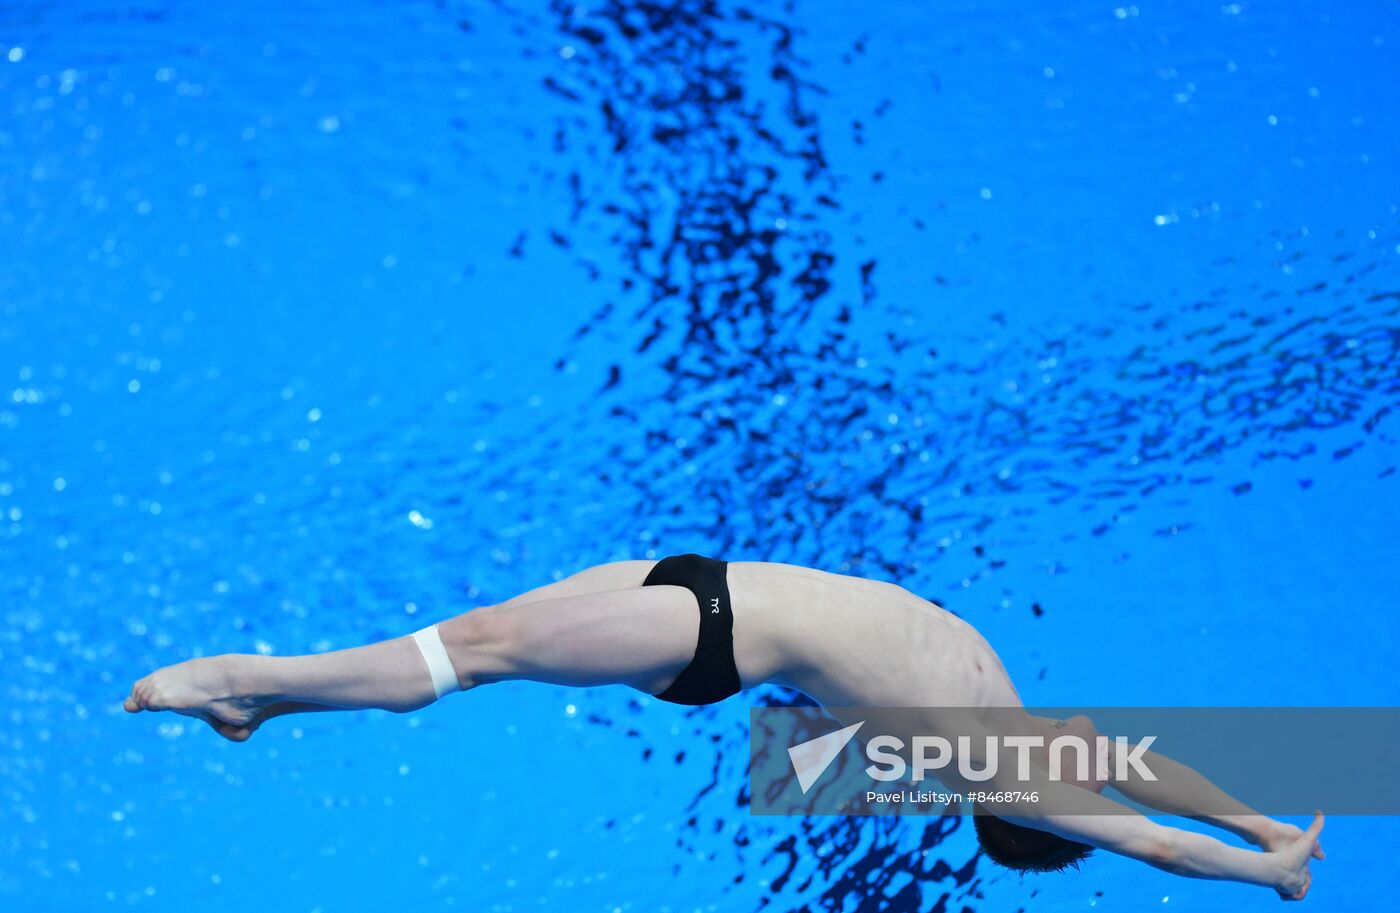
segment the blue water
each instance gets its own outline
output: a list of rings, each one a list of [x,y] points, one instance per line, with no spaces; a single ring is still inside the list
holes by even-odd
[[[514,685],[459,697],[407,717],[375,712],[282,719],[237,746],[184,719],[126,718],[118,701],[148,669],[204,653],[321,651],[391,636],[606,560],[686,552],[793,562],[896,581],[970,618],[996,646],[1032,704],[1395,705],[1399,699],[1397,406],[1400,402],[1400,10],[1393,4],[1027,3],[185,3],[7,3],[0,12],[0,901],[12,910],[949,910],[1274,910],[1272,891],[1174,878],[1117,858],[1094,858],[1081,873],[1023,880],[987,866],[958,822],[750,819],[745,808],[748,704],[781,697],[765,691],[697,712],[609,691]],[[1311,910],[1387,909],[1400,885],[1387,851],[1400,836],[1393,819],[1332,818],[1308,903]]]

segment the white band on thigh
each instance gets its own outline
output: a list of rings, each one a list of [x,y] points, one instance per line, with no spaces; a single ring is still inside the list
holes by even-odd
[[[412,635],[425,662],[431,677],[436,698],[441,698],[445,695],[459,690],[458,678],[436,626],[432,625],[416,632]]]

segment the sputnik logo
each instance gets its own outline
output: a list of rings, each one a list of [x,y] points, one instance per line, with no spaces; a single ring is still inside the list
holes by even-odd
[[[844,728],[788,748],[788,753],[802,792],[804,796],[851,740],[866,721],[860,721]]]

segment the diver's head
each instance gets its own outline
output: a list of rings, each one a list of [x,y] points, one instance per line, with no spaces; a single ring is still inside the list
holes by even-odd
[[[978,841],[984,853],[993,861],[1007,868],[1021,872],[1054,872],[1076,867],[1094,851],[1091,846],[1064,838],[1050,833],[1014,824],[986,813],[980,809],[974,816],[974,825]]]
[[[1073,868],[1094,851],[1091,846],[1036,829],[1015,824],[993,815],[979,805],[973,818],[978,842],[989,859],[1005,867],[1022,872],[1050,872]],[[1062,737],[1069,737],[1085,746],[1082,759],[1085,767],[1081,770],[1079,753],[1067,750],[1058,758],[1062,763],[1059,776],[1062,781],[1096,793],[1103,791],[1107,767],[1106,742],[1101,741],[1092,721],[1087,716],[1077,715],[1064,719],[1045,717],[1036,718],[1048,746]],[[1042,765],[1049,762],[1048,751],[1044,749],[1037,759]]]

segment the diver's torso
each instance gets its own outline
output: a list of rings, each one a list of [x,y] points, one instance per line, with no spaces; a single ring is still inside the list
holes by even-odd
[[[735,619],[734,638],[736,661],[745,687],[767,680],[799,690],[826,706],[916,706],[969,707],[1020,706],[1020,700],[992,647],[966,622],[897,585],[774,562],[729,562],[728,579]]]

